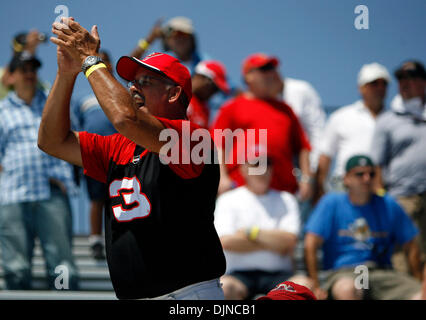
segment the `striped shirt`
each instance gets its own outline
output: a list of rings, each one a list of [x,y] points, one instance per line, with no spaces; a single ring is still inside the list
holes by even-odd
[[[38,89],[30,106],[28,105],[13,92],[9,93],[7,97],[0,102],[0,164],[2,168],[0,175],[0,204],[7,204],[31,201],[45,200],[50,198],[50,191],[49,178],[60,180],[65,186],[69,194],[75,194],[76,188],[73,179],[73,174],[71,165],[63,161],[48,155],[39,149],[37,145],[38,133],[42,112],[48,94]]]

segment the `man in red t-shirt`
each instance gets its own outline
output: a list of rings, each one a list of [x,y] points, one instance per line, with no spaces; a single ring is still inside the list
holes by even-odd
[[[192,95],[191,77],[188,69],[172,56],[161,53],[153,53],[142,60],[132,57],[122,56],[117,63],[117,74],[129,82],[130,93],[112,76],[98,55],[100,40],[95,25],[90,33],[71,18],[63,18],[62,23],[54,22],[52,32],[58,36],[50,39],[57,47],[58,73],[45,106],[40,126],[38,144],[45,152],[84,168],[85,174],[107,184],[105,210],[105,233],[106,255],[112,283],[118,299],[221,299],[225,298],[218,279],[225,273],[226,263],[220,241],[214,226],[214,211],[219,179],[219,165],[209,158],[197,164],[192,155],[193,145],[187,145],[185,136],[194,133],[198,126],[186,120],[186,109]],[[69,104],[75,81],[80,71],[86,76],[104,112],[119,133],[107,137],[85,132],[75,132],[70,129]],[[180,150],[178,162],[167,161],[168,152],[163,149],[167,143],[161,137],[166,132],[177,133],[178,137],[172,144],[172,155],[174,150]],[[214,147],[213,142],[209,136],[208,145]],[[186,156],[191,159],[187,162],[183,160]]]
[[[312,191],[311,184],[312,176],[309,163],[309,153],[311,149],[308,139],[298,119],[289,106],[277,98],[283,89],[283,82],[277,69],[279,62],[277,58],[258,53],[248,56],[243,63],[242,72],[247,87],[247,91],[222,106],[214,123],[210,128],[221,157],[221,179],[219,187],[219,193],[223,193],[234,186],[244,185],[244,180],[240,173],[237,169],[239,165],[236,157],[241,147],[235,142],[232,148],[232,152],[225,153],[226,134],[222,137],[217,131],[228,129],[234,133],[242,129],[247,140],[249,139],[248,130],[254,129],[256,141],[261,139],[261,129],[267,129],[267,152],[273,162],[273,177],[271,183],[271,188],[295,193],[299,190],[301,199],[306,200],[310,198]],[[297,160],[302,174],[298,183],[295,176],[293,162]]]
[[[209,99],[220,90],[225,94],[230,94],[230,89],[226,79],[226,69],[220,62],[212,60],[207,61],[203,61],[197,64],[194,75],[192,77],[192,91],[193,95],[187,110],[187,115],[189,120],[204,128],[208,128],[210,117],[210,110],[208,104]]]

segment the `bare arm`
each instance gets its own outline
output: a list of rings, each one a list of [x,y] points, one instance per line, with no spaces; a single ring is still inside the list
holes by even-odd
[[[153,43],[156,39],[161,38],[162,34],[161,24],[163,19],[161,18],[157,20],[148,36],[145,40],[147,45],[149,45]],[[142,56],[148,48],[149,47],[144,47],[139,45],[139,42],[138,45],[134,48],[130,54],[130,56],[138,58],[142,57]]]
[[[304,243],[305,247],[305,261],[308,275],[314,282],[315,287],[317,288],[320,286],[319,282],[318,273],[317,250],[322,246],[323,242],[322,238],[312,233],[307,233],[305,237]]]
[[[373,181],[374,190],[379,194],[382,194],[385,190],[384,191],[384,186],[382,174],[382,170],[380,166],[376,166],[375,168],[376,172],[376,175]]]
[[[311,198],[313,194],[313,176],[311,172],[310,162],[309,157],[310,151],[306,149],[302,149],[300,152],[299,157],[299,164],[302,175],[302,177],[299,185],[300,191],[300,196],[302,200],[307,200]]]
[[[76,78],[76,74],[62,74],[58,72],[57,76],[47,100],[43,112],[38,137],[38,145],[40,149],[51,155],[69,162],[75,165],[82,166],[82,160],[78,136],[78,133],[70,130],[70,101],[72,92]]]
[[[404,251],[407,257],[409,267],[411,272],[414,277],[420,280],[422,280],[423,276],[423,274],[421,266],[420,255],[420,251],[416,241],[414,239],[403,245],[403,247]]]
[[[318,201],[325,192],[325,183],[327,178],[331,163],[331,158],[325,154],[321,154],[319,158],[318,166],[315,179],[316,183],[315,194],[314,198],[315,202]]]
[[[106,115],[118,132],[125,136],[136,143],[154,152],[159,152],[165,142],[159,140],[160,133],[164,126],[160,121],[150,114],[134,108],[132,98],[127,90],[104,68],[95,71],[89,78],[89,82],[97,98],[99,103]]]
[[[226,250],[238,252],[242,253],[247,252],[252,252],[262,250],[268,250],[283,255],[292,254],[297,243],[297,236],[291,233],[279,230],[268,230],[260,229],[258,236],[255,240],[250,240],[247,235],[245,230],[240,230],[232,235],[227,235],[220,238],[224,249]]]
[[[75,62],[67,51],[59,47],[57,49],[57,57],[58,69],[56,78],[46,102],[43,112],[38,135],[38,147],[49,154],[79,166],[82,166],[82,161],[79,143],[78,134],[70,130],[70,102],[72,93],[77,76],[80,71],[81,64]],[[54,37],[50,40],[54,43]]]
[[[220,239],[223,249],[228,251],[232,251],[240,253],[247,253],[262,250],[261,245],[248,239],[244,232],[237,232],[236,234],[230,235],[221,236]]]
[[[256,240],[265,250],[270,250],[282,255],[292,255],[297,244],[297,237],[295,234],[280,230],[270,230],[260,229],[258,237]]]
[[[120,133],[136,143],[154,152],[159,152],[161,148],[166,142],[159,141],[159,137],[161,130],[165,128],[160,121],[150,114],[134,107],[132,98],[127,90],[108,72],[106,68],[99,68],[92,73],[89,77],[89,82],[105,114],[117,130]],[[62,50],[66,51],[73,61],[74,64],[81,66],[87,56],[96,55],[99,47],[100,41],[96,26],[93,26],[90,33],[71,18],[62,18],[63,24],[53,23],[55,27],[51,30],[59,37],[51,39]],[[178,99],[178,92],[171,98]],[[69,28],[63,28],[64,24],[68,24]]]
[[[218,196],[231,189],[232,189],[232,181],[227,171],[226,165],[225,162],[225,156],[224,152],[221,148],[217,147],[219,161],[220,171],[220,180],[218,190]]]

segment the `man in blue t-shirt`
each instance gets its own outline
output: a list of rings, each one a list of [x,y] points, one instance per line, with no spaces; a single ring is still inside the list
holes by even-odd
[[[417,244],[413,241],[418,232],[411,220],[393,198],[387,195],[379,196],[372,192],[373,180],[375,174],[374,165],[369,157],[362,155],[352,156],[347,162],[344,183],[348,193],[330,193],[323,197],[314,210],[306,225],[305,248],[306,261],[308,274],[315,284],[315,289],[319,297],[329,296],[335,299],[360,299],[364,298],[377,299],[417,299],[422,297],[420,280],[422,277]],[[398,273],[392,269],[390,258],[395,244],[401,244],[409,258],[411,270],[416,279],[405,274]],[[320,289],[318,278],[317,251],[322,246],[323,256],[322,265],[324,269],[331,271],[323,288]]]

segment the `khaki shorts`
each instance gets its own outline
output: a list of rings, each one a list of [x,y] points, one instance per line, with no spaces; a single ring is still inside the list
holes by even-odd
[[[410,300],[413,296],[421,291],[421,282],[414,278],[404,273],[398,272],[394,270],[380,269],[368,268],[368,289],[362,289],[366,299],[377,300]],[[354,268],[342,268],[330,274],[326,280],[323,289],[327,291],[331,297],[331,290],[336,281],[343,277],[353,278],[354,280],[361,275],[354,272]]]
[[[422,261],[426,261],[426,193],[420,195],[404,196],[398,197],[398,203],[402,206],[405,211],[412,219],[416,225],[419,230],[418,242],[420,249]]]

